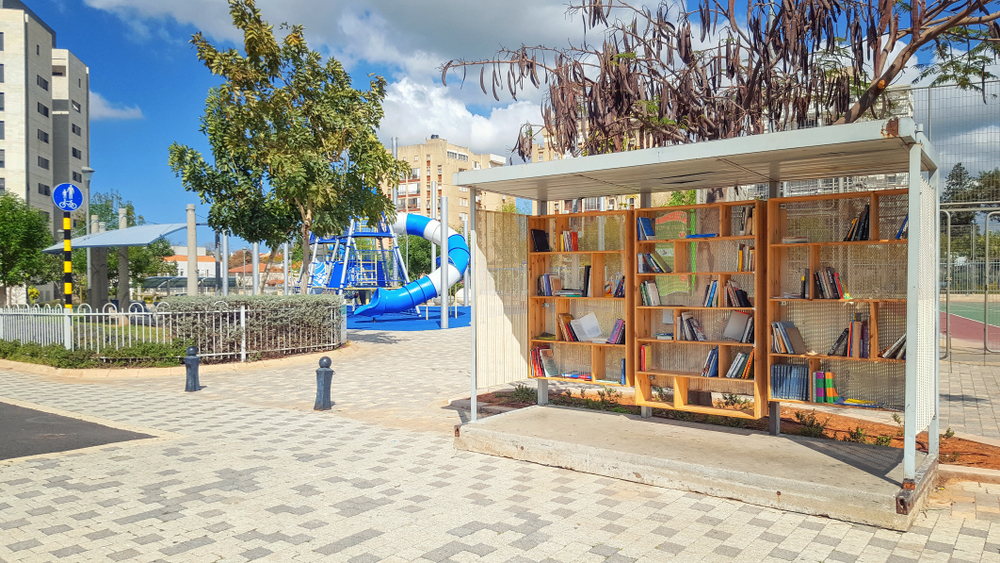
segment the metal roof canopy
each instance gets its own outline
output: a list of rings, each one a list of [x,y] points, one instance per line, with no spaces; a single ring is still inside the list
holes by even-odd
[[[925,171],[937,170],[937,157],[926,138],[911,117],[781,132],[562,160],[459,172],[454,175],[454,184],[501,194],[543,201],[726,187],[761,183],[907,172],[909,165],[909,147],[916,143],[922,144],[921,169]]]
[[[72,248],[95,248],[133,246],[146,246],[158,239],[188,227],[185,223],[176,224],[149,224],[91,234],[71,239]],[[44,249],[44,252],[55,254],[63,251],[63,241]]]

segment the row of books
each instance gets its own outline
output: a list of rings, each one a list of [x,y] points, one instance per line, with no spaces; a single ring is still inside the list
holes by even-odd
[[[706,335],[698,320],[688,313],[682,313],[675,317],[675,339],[681,341],[707,341]]]
[[[785,399],[809,402],[809,373],[808,366],[796,364],[775,364],[771,366],[770,383],[772,397],[776,399]]]
[[[742,236],[752,236],[755,234],[753,213],[755,208],[749,205],[746,209],[746,213],[741,216],[738,232]]]
[[[538,277],[537,291],[539,296],[589,297],[591,297],[591,266],[584,266],[583,281],[583,289],[563,288],[560,276],[553,274],[544,274]]]
[[[606,342],[608,344],[625,344],[626,329],[625,325],[625,321],[621,319],[617,319],[611,333]]]
[[[737,353],[729,369],[726,374],[725,378],[744,379],[752,378],[754,361],[754,352],[752,349],[749,353],[741,352]]]
[[[751,307],[753,306],[747,293],[734,281],[728,279],[721,293],[719,290],[718,280],[712,280],[706,287],[702,305],[704,307]]]
[[[623,275],[616,283],[612,283],[606,284],[605,289],[606,294],[614,297],[623,298],[625,297],[625,278]]]
[[[637,257],[638,273],[671,273],[672,269],[667,264],[664,258],[658,253],[638,253]]]
[[[708,354],[703,368],[701,372],[701,377],[718,377],[719,347],[717,346],[712,348]]]
[[[755,247],[744,244],[739,244],[737,259],[737,267],[736,271],[746,272],[750,272],[754,271],[755,265]]]
[[[852,220],[849,230],[843,241],[866,241],[870,240],[869,232],[870,230],[870,204],[866,204],[864,208],[855,219]]]
[[[895,359],[905,359],[906,355],[906,334],[904,333],[896,342],[884,351],[882,353],[882,358]]]
[[[642,241],[647,240],[656,240],[656,238],[651,219],[647,217],[637,217],[637,230],[638,240]]]
[[[547,345],[541,345],[532,349],[531,354],[531,370],[530,377],[537,378],[543,377],[547,378],[558,377],[556,378],[575,379],[586,381],[593,381],[592,374],[578,371],[560,372],[554,359],[553,351]]]
[[[845,299],[845,294],[839,273],[835,271],[831,266],[814,273],[814,280],[817,293],[813,298],[826,299]],[[805,277],[808,278],[808,268]]]
[[[806,347],[798,329],[791,321],[778,321],[771,324],[772,340],[772,349],[775,353],[784,354],[793,354],[800,355],[806,353]]]
[[[855,314],[853,319],[842,332],[828,353],[829,356],[842,356],[856,358],[870,358],[870,333],[868,321],[863,319],[861,314]]]
[[[639,284],[641,301],[643,306],[660,306],[661,304],[658,288],[655,281],[651,280],[647,280]]]

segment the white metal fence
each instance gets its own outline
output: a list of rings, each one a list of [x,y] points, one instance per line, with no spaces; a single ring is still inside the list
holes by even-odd
[[[243,360],[338,348],[347,341],[345,306],[324,306],[319,312],[313,311],[307,320],[290,315],[275,315],[275,309],[242,306],[230,309],[220,301],[213,309],[172,311],[166,302],[151,309],[135,303],[127,314],[118,312],[110,303],[102,311],[94,311],[85,303],[71,312],[47,306],[0,308],[0,340],[17,341],[42,345],[61,344],[68,349],[102,351],[123,349],[149,343],[176,344],[198,347],[200,357]]]

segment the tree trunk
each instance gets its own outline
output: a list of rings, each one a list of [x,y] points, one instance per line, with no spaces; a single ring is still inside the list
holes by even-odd
[[[1,291],[0,292],[0,307],[6,307],[8,302],[7,293],[8,295],[8,290],[7,286],[0,286]]]
[[[300,275],[299,284],[300,290],[303,294],[307,293],[306,281],[309,276],[309,272],[308,267],[311,261],[311,247],[309,240],[310,229],[311,225],[309,223],[303,222],[302,230],[303,238],[303,257],[302,265],[300,269]]]
[[[265,288],[270,274],[270,270],[273,263],[275,252],[276,254],[276,248],[269,248],[269,258],[265,266],[264,273],[262,277],[259,289],[262,295],[264,293],[263,289]]]

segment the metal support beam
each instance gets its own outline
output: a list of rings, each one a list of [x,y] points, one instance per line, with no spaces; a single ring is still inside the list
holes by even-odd
[[[472,202],[470,217],[469,241],[470,257],[468,279],[472,285],[470,293],[472,297],[470,305],[471,345],[471,366],[470,370],[471,388],[471,421],[475,422],[478,417],[477,392],[478,388],[477,375],[477,325],[478,317],[476,292],[476,267],[477,261],[476,257],[478,252],[476,228],[477,224],[476,218],[477,214],[476,200],[477,194],[477,189],[470,189],[470,198]]]
[[[282,257],[283,279],[283,295],[288,296],[290,293],[289,283],[290,285],[290,270],[289,243],[286,242],[282,244]]]
[[[223,280],[222,287],[222,295],[227,296],[229,295],[229,241],[228,234],[223,234],[221,237],[221,256]]]
[[[916,305],[919,301],[920,256],[919,251],[923,237],[931,235],[920,230],[920,188],[922,147],[918,142],[910,146],[909,161],[909,175],[908,212],[909,220],[907,251],[907,301],[910,305],[907,312],[906,333],[914,339],[918,333]],[[915,462],[917,430],[916,426],[917,404],[917,364],[915,359],[909,359],[905,366],[903,470],[903,488],[909,490],[915,489],[916,466]]]
[[[122,246],[118,248],[118,284],[117,293],[119,305],[118,310],[122,312],[128,312],[130,305],[130,276],[128,258],[128,247]],[[128,228],[127,213],[127,208],[119,208],[118,213],[118,217],[119,221],[118,225],[119,229],[124,229]]]
[[[449,264],[449,259],[448,255],[449,249],[447,216],[448,216],[448,197],[443,195],[440,199],[441,218],[440,229],[441,251],[441,283],[440,306],[441,329],[449,329],[449,286],[448,282]]]
[[[196,296],[198,292],[197,257],[197,240],[195,211],[196,207],[195,204],[188,204],[186,208],[187,222],[187,296]]]
[[[251,259],[252,265],[252,294],[257,295],[261,294],[260,281],[260,251],[259,243],[257,242],[252,243],[252,255]]]

